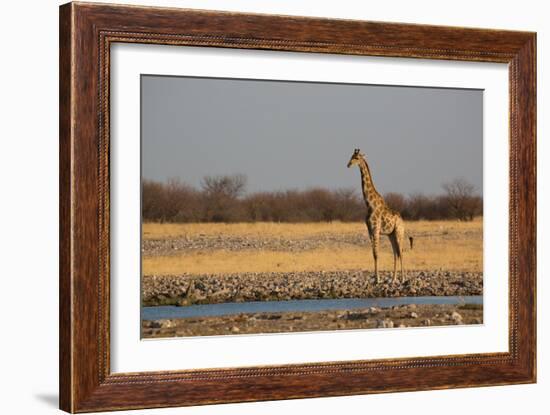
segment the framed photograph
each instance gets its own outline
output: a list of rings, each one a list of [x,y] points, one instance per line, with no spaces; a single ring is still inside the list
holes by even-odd
[[[60,7],[60,407],[68,413],[525,383],[536,382],[536,161],[536,34],[525,32],[98,4],[70,3]]]

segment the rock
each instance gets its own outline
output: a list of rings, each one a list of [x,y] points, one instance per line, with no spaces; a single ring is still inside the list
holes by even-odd
[[[214,302],[224,302],[229,300],[232,296],[231,290],[230,290],[226,288],[221,290],[213,292],[212,294],[208,296],[209,300],[213,301]]]
[[[175,326],[175,323],[171,320],[153,320],[155,321],[151,321],[149,327],[152,328],[171,328]]]
[[[368,321],[369,313],[353,312],[348,312],[346,316],[346,319],[349,320],[364,320]]]
[[[191,305],[189,299],[185,297],[178,299],[176,303],[177,306],[186,306]]]
[[[443,281],[443,272],[439,276],[434,273],[424,272],[424,277],[416,277],[422,271],[411,271],[412,282],[401,287],[390,284],[385,281],[392,278],[389,272],[381,271],[381,284],[369,283],[370,275],[362,271],[350,270],[341,271],[269,272],[248,272],[221,276],[212,274],[148,275],[142,281],[142,302],[144,306],[165,305],[187,305],[207,303],[239,302],[254,301],[314,299],[327,298],[365,298],[425,295],[478,295],[482,293],[483,285],[482,272],[464,276],[460,273],[452,273],[451,277]],[[377,313],[381,311],[379,307],[370,307],[368,312]],[[407,305],[407,310],[417,310],[416,305]],[[224,238],[220,243],[228,243]]]
[[[238,327],[234,326],[231,328],[231,332],[234,333],[239,333],[240,331],[240,329]]]
[[[451,315],[451,321],[452,319],[455,323],[456,324],[463,324],[463,319],[461,315],[458,312],[454,311]]]
[[[422,325],[425,326],[430,326],[432,325],[432,321],[430,319],[426,319],[422,321]]]
[[[383,319],[385,320],[377,320],[377,328],[392,328],[394,327],[394,323],[392,320],[388,319]]]
[[[399,324],[398,328],[405,328],[408,327],[404,324]]]
[[[410,318],[418,318],[418,314],[415,312],[411,312],[409,315]]]

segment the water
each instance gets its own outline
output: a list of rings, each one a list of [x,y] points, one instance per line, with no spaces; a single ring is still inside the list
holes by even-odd
[[[321,299],[277,301],[208,304],[187,306],[164,306],[142,307],[141,316],[143,320],[171,319],[178,318],[223,316],[244,313],[260,313],[265,312],[269,313],[282,312],[310,312],[328,310],[348,310],[360,308],[374,307],[385,308],[398,305],[421,304],[483,304],[483,296],[426,296],[422,297],[414,297],[350,299]]]

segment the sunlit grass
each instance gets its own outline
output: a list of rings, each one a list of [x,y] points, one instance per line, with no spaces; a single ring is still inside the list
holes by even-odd
[[[195,251],[178,255],[149,257],[145,256],[143,260],[143,275],[160,274],[204,273],[217,274],[226,274],[242,272],[279,272],[337,270],[356,270],[373,271],[374,265],[370,244],[365,247],[342,245],[295,252],[260,250],[229,251],[221,250]],[[415,235],[415,242],[413,251],[407,249],[404,254],[404,269],[438,270],[482,272],[483,266],[483,253],[482,220],[472,222],[453,222],[449,221],[427,222],[408,222],[407,226],[411,234]],[[184,235],[192,236],[198,234],[221,235],[230,235],[297,238],[329,233],[361,232],[365,234],[365,226],[357,223],[309,224],[297,224],[248,223],[238,224],[145,225],[144,230],[157,237],[174,237]],[[393,256],[387,237],[383,236],[380,251],[379,266],[380,270],[393,270]]]
[[[243,223],[201,223],[175,224],[143,223],[143,239],[154,239],[175,238],[184,236],[191,237],[195,235],[216,235],[278,237],[286,237],[295,238],[313,236],[321,234],[336,233],[342,234],[362,232],[363,234],[366,230],[365,224],[361,222],[340,222],[336,221],[331,223],[285,223],[265,222]],[[469,231],[482,231],[482,218],[477,218],[471,222],[449,221],[414,221],[406,222],[406,230],[414,236],[425,233],[443,232],[462,233]]]

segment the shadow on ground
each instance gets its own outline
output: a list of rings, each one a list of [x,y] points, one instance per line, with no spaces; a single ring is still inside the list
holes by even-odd
[[[48,406],[58,408],[59,404],[59,398],[57,394],[49,393],[39,393],[34,396],[40,401],[48,405]]]

